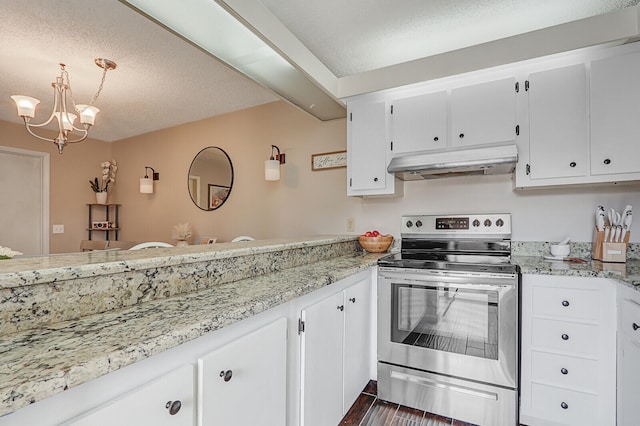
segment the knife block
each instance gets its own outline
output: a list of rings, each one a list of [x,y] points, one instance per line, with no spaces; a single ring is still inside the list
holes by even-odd
[[[592,248],[592,258],[604,262],[626,263],[626,257],[627,247],[630,237],[630,232],[627,232],[622,242],[604,242],[604,231],[599,231],[595,227]]]

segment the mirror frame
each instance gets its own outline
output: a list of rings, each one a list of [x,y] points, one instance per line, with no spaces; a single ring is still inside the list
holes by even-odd
[[[199,151],[193,158],[190,164],[189,169],[187,175],[187,188],[190,198],[195,206],[204,211],[214,211],[218,209],[224,205],[229,198],[231,194],[233,188],[234,178],[234,171],[233,164],[229,156],[226,151],[219,147],[215,146],[207,146]],[[229,190],[226,197],[219,205],[214,208],[203,208],[199,205],[196,202],[191,191],[189,179],[191,175],[191,170],[194,163],[200,154],[209,149],[216,149],[220,151],[225,156],[229,163],[231,174],[231,180],[229,184]],[[207,195],[207,201],[208,199],[208,193]]]

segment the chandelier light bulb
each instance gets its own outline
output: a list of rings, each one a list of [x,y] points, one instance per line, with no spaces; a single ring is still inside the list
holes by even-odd
[[[94,106],[81,104],[77,104],[76,109],[80,115],[80,123],[83,124],[94,125],[96,116],[100,109]]]
[[[10,98],[12,98],[16,104],[19,116],[24,118],[26,117],[31,118],[35,118],[35,111],[36,107],[41,101],[33,97],[18,95],[14,95]]]

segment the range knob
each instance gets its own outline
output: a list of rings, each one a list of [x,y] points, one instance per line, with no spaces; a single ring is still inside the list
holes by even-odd
[[[411,228],[413,226],[413,222],[410,220],[409,219],[406,223],[407,228]]]
[[[423,224],[422,224],[421,220],[417,220],[415,223],[416,227],[420,228]]]
[[[486,219],[484,222],[484,226],[486,227],[490,227],[492,225],[492,221],[490,219]]]
[[[477,219],[475,219],[472,223],[473,226],[475,227],[479,227],[480,225],[480,221]]]
[[[504,222],[500,217],[496,222],[496,226],[500,227],[504,226]]]

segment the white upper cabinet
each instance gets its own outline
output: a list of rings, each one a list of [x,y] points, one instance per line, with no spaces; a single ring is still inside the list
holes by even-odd
[[[640,52],[593,61],[591,65],[591,171],[594,175],[640,172],[640,165],[638,160],[640,132],[639,106],[640,92],[640,85],[637,80],[640,73]]]
[[[530,179],[543,179],[563,177],[585,176],[588,171],[588,145],[589,139],[588,128],[589,124],[586,67],[582,64],[534,73],[529,76],[527,87],[529,114],[529,161]]]
[[[438,92],[396,99],[392,101],[391,108],[392,130],[392,151],[394,155],[412,152],[447,148],[447,91]]]
[[[383,101],[365,101],[349,102],[347,106],[348,110],[347,117],[347,195],[352,196],[381,195],[396,195],[395,178],[386,171],[390,149],[388,134],[388,114],[387,102]]]
[[[514,141],[516,137],[516,78],[506,78],[490,82],[453,89],[451,93],[451,109],[452,147],[460,147],[503,142]]]

